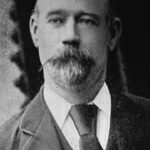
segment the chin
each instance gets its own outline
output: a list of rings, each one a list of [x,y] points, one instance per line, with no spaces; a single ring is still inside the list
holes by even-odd
[[[74,91],[80,91],[85,83],[87,78],[87,75],[83,75],[79,74],[80,75],[75,75],[71,76],[63,74],[65,75],[61,76],[56,75],[58,76],[56,77],[55,75],[55,79],[54,79],[57,84],[58,85],[63,88]]]
[[[79,87],[85,82],[88,77],[89,73],[89,70],[81,65],[76,63],[77,64],[70,65],[70,64],[60,68],[59,69],[53,68],[55,73],[53,77],[53,78],[56,82],[56,83],[61,85],[62,87],[73,88],[73,89],[77,87]]]

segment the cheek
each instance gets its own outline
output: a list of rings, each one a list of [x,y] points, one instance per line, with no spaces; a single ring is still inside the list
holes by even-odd
[[[98,31],[92,32],[88,32],[84,34],[84,37],[82,37],[82,43],[84,48],[85,46],[85,50],[87,50],[90,55],[91,56],[96,60],[102,59],[103,56],[104,58],[106,54],[107,56],[107,52],[108,42],[109,40],[107,32],[103,32],[106,30],[100,30]]]
[[[39,53],[42,65],[43,64],[47,61],[47,60],[55,55],[56,55],[59,43],[59,38],[58,34],[54,33],[54,32],[47,29],[48,28],[44,28],[40,30],[39,31],[38,35],[39,34],[38,38],[39,36]]]

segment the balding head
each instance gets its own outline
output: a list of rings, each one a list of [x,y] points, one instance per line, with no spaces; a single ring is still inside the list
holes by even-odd
[[[106,18],[107,16],[109,20],[114,18],[116,14],[115,11],[116,13],[115,7],[116,9],[116,0],[108,0],[108,13],[106,14]],[[39,15],[39,11],[40,13],[38,5],[39,1],[40,0],[36,0],[35,5],[33,10],[33,14],[34,13],[37,15]]]

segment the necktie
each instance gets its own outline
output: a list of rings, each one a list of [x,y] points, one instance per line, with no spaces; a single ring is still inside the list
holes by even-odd
[[[70,110],[70,115],[75,125],[80,136],[79,144],[80,148],[80,150],[102,150],[102,148],[96,136],[96,124],[97,112],[98,108],[94,105],[73,105]]]

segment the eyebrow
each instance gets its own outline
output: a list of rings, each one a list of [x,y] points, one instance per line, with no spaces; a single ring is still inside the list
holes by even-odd
[[[100,21],[100,16],[98,14],[94,13],[87,12],[81,11],[78,12],[74,15],[77,17],[85,16],[89,16],[93,18],[98,21]],[[53,10],[49,12],[46,14],[46,18],[47,18],[53,15],[67,14],[67,11],[62,9],[55,9],[57,10]]]
[[[65,12],[65,11],[61,9],[59,9],[50,11],[46,14],[46,18],[47,18],[53,15],[58,15],[66,13]]]

